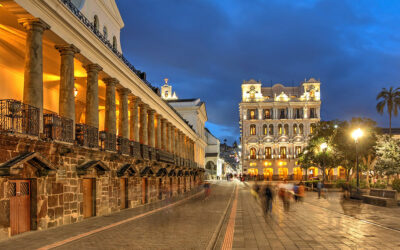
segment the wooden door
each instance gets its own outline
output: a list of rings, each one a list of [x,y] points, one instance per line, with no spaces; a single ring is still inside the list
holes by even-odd
[[[123,209],[127,208],[128,206],[128,195],[127,191],[128,191],[127,185],[128,183],[126,178],[121,178],[120,181],[120,208]]]
[[[143,178],[142,181],[142,203],[144,204],[148,203],[148,180],[147,178]]]
[[[83,214],[84,218],[86,218],[91,217],[95,215],[95,198],[94,200],[95,189],[93,181],[93,179],[83,179]]]
[[[12,180],[9,185],[10,203],[10,217],[11,235],[14,235],[28,231],[30,231],[30,190],[30,180]]]

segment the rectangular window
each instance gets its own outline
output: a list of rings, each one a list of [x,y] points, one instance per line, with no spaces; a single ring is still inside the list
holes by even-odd
[[[280,156],[281,159],[286,159],[286,147],[281,147],[280,150],[280,154],[281,158]]]
[[[317,118],[316,115],[316,109],[314,108],[310,108],[310,118]]]
[[[280,109],[280,119],[285,119],[286,118],[285,113],[285,109]]]
[[[296,158],[301,152],[301,146],[296,146],[295,148]]]
[[[264,109],[264,119],[271,119],[271,110],[270,109],[266,109],[265,111]]]
[[[271,147],[266,147],[265,149],[265,153],[266,159],[271,159],[272,158],[272,154],[271,151],[272,153]]]

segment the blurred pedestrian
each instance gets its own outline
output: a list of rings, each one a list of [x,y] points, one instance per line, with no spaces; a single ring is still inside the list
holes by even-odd
[[[204,187],[205,199],[206,201],[209,197],[211,192],[210,184],[209,182],[205,182],[203,187]]]
[[[264,193],[265,205],[264,203],[265,209],[265,214],[271,214],[272,212],[272,205],[274,197],[272,188],[268,183],[265,188]]]
[[[318,195],[318,199],[320,199],[323,186],[321,181],[322,180],[318,179],[317,187]]]
[[[297,195],[297,201],[302,202],[304,199],[305,194],[305,190],[304,183],[301,181],[298,186],[297,191],[296,197]]]

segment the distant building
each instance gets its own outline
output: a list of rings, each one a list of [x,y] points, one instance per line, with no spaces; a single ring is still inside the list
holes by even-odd
[[[312,130],[312,125],[320,121],[320,113],[321,99],[320,82],[313,78],[301,83],[300,86],[292,87],[288,87],[278,83],[270,87],[263,87],[261,82],[253,80],[243,82],[242,87],[242,100],[239,105],[240,115],[241,140],[242,148],[242,161],[243,173],[251,175],[256,175],[270,180],[287,179],[301,179],[303,174],[302,169],[297,164],[297,157],[307,145],[307,139]],[[308,175],[318,175],[318,169],[310,167]]]
[[[227,145],[226,142],[220,145],[220,154],[225,163],[224,168],[225,173],[239,174],[240,172],[240,152],[238,147],[236,143],[235,143],[231,146]]]
[[[220,142],[206,127],[205,129],[205,133],[207,140],[207,144],[205,156],[206,166],[205,164],[206,174],[206,178],[216,179],[218,176],[219,178],[223,177],[223,169],[224,161],[220,156]]]
[[[392,128],[391,130],[392,138],[396,139],[400,139],[400,128]],[[381,130],[382,134],[389,135],[389,128],[381,128]]]

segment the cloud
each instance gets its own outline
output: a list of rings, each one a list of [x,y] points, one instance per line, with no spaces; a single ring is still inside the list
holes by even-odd
[[[279,82],[290,85],[298,85],[302,79],[314,76],[322,81],[322,119],[347,119],[353,116],[368,116],[378,121],[381,126],[388,126],[387,117],[378,115],[375,111],[375,97],[382,87],[399,86],[400,69],[400,36],[397,31],[400,6],[396,1],[362,1],[311,0],[303,1],[280,0],[260,1],[224,0],[219,1],[207,0],[138,0],[133,2],[126,0],[118,3],[125,25],[121,35],[123,53],[136,67],[147,72],[148,77],[153,84],[161,84],[164,77],[168,77],[178,95],[185,98],[199,97],[206,102],[209,122],[230,130],[217,129],[221,136],[227,136],[228,132],[231,138],[237,138],[239,134],[238,119],[238,106],[241,96],[241,81],[252,78],[260,80],[267,86],[272,82]],[[400,126],[400,122],[397,117],[394,121],[394,126]]]

